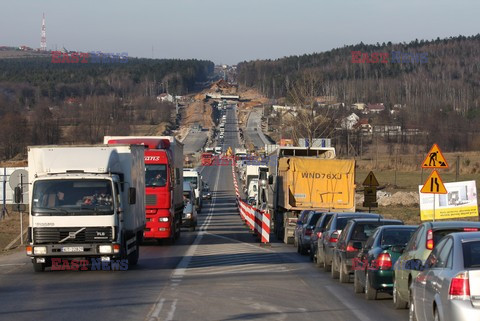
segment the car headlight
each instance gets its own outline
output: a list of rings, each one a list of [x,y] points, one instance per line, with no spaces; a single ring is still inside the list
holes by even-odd
[[[105,254],[108,253],[112,253],[112,246],[110,245],[100,245],[99,248],[99,253]]]
[[[43,255],[47,254],[47,248],[44,246],[35,246],[34,249],[34,254],[37,255]]]
[[[160,217],[159,220],[159,222],[168,222],[169,220],[169,218],[167,217]]]

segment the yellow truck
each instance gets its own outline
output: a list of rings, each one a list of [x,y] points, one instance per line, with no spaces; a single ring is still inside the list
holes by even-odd
[[[295,227],[299,213],[303,210],[313,210],[339,212],[355,212],[355,161],[351,159],[336,159],[335,148],[310,148],[302,147],[282,146],[269,155],[269,177],[268,181],[270,193],[267,201],[269,211],[273,216],[273,230],[277,237],[287,243],[293,242]]]

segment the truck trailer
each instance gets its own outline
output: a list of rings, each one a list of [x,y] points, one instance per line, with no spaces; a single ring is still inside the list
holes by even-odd
[[[146,224],[144,235],[144,239],[153,239],[160,243],[164,241],[172,243],[180,237],[183,209],[183,145],[174,136],[104,136],[104,143],[109,145],[122,144],[139,144],[145,147],[144,161],[145,165],[145,174]]]
[[[74,260],[110,262],[114,260],[128,260],[129,265],[137,264],[145,224],[144,171],[144,147],[135,145],[122,145],[114,146],[98,145],[96,146],[36,146],[28,147],[29,197],[29,218],[27,254],[32,260],[34,271],[39,272],[52,265],[52,260]]]
[[[300,211],[305,210],[333,211],[338,212],[355,212],[355,185],[354,181],[355,167],[355,161],[347,159],[335,159],[335,149],[318,147],[313,148],[286,146],[279,146],[277,150],[269,155],[269,184],[268,209],[273,215],[273,230],[277,237],[287,243],[293,242],[295,225]]]

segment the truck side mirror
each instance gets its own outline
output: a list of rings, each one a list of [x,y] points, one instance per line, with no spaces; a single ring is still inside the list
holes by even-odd
[[[135,204],[136,202],[136,189],[132,187],[130,187],[129,190],[129,204]]]
[[[271,185],[273,184],[273,175],[269,175],[268,178],[268,184]]]
[[[22,203],[23,199],[23,197],[22,188],[18,186],[14,188],[14,199],[15,203]]]

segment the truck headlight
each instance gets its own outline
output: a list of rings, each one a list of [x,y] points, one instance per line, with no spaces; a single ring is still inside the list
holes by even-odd
[[[112,246],[110,245],[100,245],[98,249],[99,249],[99,253],[104,254],[108,253],[112,253]]]
[[[193,216],[192,215],[191,213],[186,213],[186,215],[185,215],[187,219],[189,219]]]
[[[169,218],[167,217],[160,217],[159,220],[159,222],[168,222],[169,220]]]
[[[43,255],[47,254],[47,248],[44,246],[35,246],[34,249],[34,254],[37,255]]]

